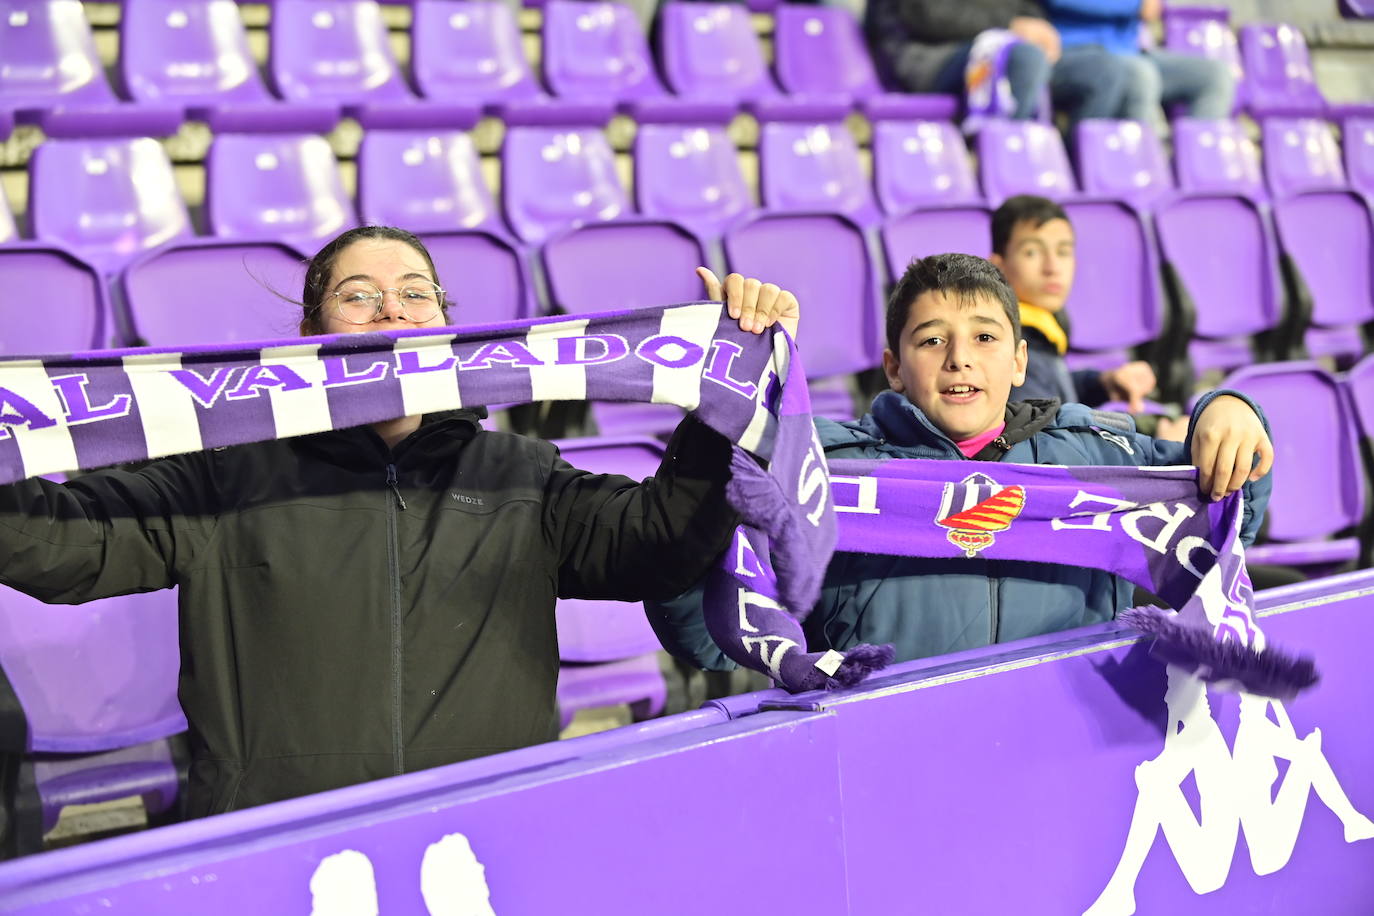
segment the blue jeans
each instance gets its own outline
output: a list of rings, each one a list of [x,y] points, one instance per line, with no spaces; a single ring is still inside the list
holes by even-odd
[[[1050,80],[1051,95],[1056,110],[1064,112],[1068,119],[1068,136],[1073,137],[1075,127],[1079,121],[1092,118],[1120,118],[1128,85],[1135,74],[1127,58],[1108,52],[1103,46],[1092,44],[1066,48],[1052,70]]]
[[[1017,42],[1008,52],[1006,74],[1015,103],[1015,108],[1012,117],[1016,119],[1027,119],[1034,116],[1049,73],[1049,62],[1040,49],[1025,42]],[[963,96],[965,91],[964,73],[969,59],[972,42],[961,46],[945,64],[937,76],[932,89],[937,92]]]
[[[1156,117],[1161,105],[1181,104],[1188,115],[1199,118],[1218,119],[1231,117],[1235,86],[1228,65],[1219,61],[1161,50],[1152,50],[1127,58],[1130,76],[1124,96],[1120,117],[1135,120],[1151,120]]]

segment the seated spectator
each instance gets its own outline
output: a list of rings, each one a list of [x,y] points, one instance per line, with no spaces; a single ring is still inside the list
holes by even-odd
[[[868,0],[863,25],[876,63],[892,82],[911,92],[934,92],[963,95],[966,85],[965,76],[976,37],[988,30],[1004,29],[1020,40],[1009,47],[1005,73],[1015,102],[1012,117],[1024,119],[1034,115],[1052,63],[1059,58],[1059,37],[1036,3],[1024,0]]]
[[[1084,118],[1116,118],[1149,121],[1159,118],[1161,105],[1183,105],[1188,115],[1201,118],[1229,118],[1236,87],[1226,64],[1215,60],[1158,49],[1141,50],[1141,23],[1154,23],[1161,19],[1162,0],[1044,0],[1045,11],[1062,39],[1063,53],[1051,76],[1050,85],[1055,107],[1069,114],[1070,126]],[[1088,105],[1079,100],[1082,82],[1093,72],[1107,76],[1110,83],[1121,88],[1118,96],[1099,92]]]
[[[1134,431],[1101,435],[1105,418],[1084,406],[1045,399],[1009,403],[1012,387],[1025,379],[1027,356],[1015,295],[999,271],[986,260],[965,254],[941,254],[913,261],[888,301],[883,367],[891,389],[876,396],[867,415],[848,424],[816,419],[816,429],[830,459],[919,458],[958,461],[1134,466],[1197,465],[1201,494],[1214,500],[1241,487],[1247,492],[1241,541],[1252,543],[1268,502],[1273,451],[1259,407],[1239,393],[1217,390],[1199,400],[1190,422],[1190,445],[1153,439]],[[844,650],[862,643],[895,645],[897,660],[920,658],[1107,621],[1134,602],[1132,585],[1105,572],[1076,565],[983,559],[936,559],[837,552],[828,567],[821,598],[804,623],[809,651]],[[690,592],[670,603],[648,605],[650,620],[670,650],[705,667],[727,669],[733,666],[707,636],[698,594]]]
[[[1186,430],[1186,421],[1143,415],[1144,399],[1156,388],[1156,376],[1148,361],[1132,361],[1107,371],[1091,370],[1068,371],[1064,357],[1069,345],[1066,317],[1062,311],[1071,291],[1075,272],[1075,240],[1073,228],[1063,208],[1047,198],[1020,194],[1005,201],[993,214],[990,261],[1000,268],[1019,300],[1021,324],[1029,358],[1024,382],[1012,391],[1016,399],[1053,398],[1095,407],[1111,400],[1126,402],[1137,417],[1138,428],[1157,436],[1181,441]]]

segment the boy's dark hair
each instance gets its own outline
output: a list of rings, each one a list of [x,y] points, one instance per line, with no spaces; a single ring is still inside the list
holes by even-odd
[[[974,296],[983,295],[991,297],[1001,305],[1013,331],[1013,342],[1021,340],[1021,325],[1017,298],[999,269],[989,261],[977,256],[958,253],[945,253],[912,260],[890,296],[886,311],[886,338],[888,348],[899,357],[901,333],[910,315],[911,307],[919,296],[928,291],[939,290],[953,297],[962,304],[970,303]]]
[[[1036,229],[1055,219],[1071,222],[1061,206],[1046,198],[1033,195],[1018,195],[1009,198],[996,209],[991,220],[992,252],[1005,257],[1007,247],[1016,224],[1029,221]]]

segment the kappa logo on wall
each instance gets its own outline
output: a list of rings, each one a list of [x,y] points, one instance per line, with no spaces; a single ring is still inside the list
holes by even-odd
[[[990,477],[981,473],[974,473],[958,483],[946,483],[934,523],[948,529],[947,537],[950,542],[964,551],[969,559],[994,543],[995,533],[1007,530],[1024,508],[1026,491],[1020,486],[1002,487]]]

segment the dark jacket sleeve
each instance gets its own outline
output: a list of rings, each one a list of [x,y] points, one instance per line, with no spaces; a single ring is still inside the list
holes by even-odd
[[[729,476],[731,443],[721,435],[690,416],[677,428],[657,475],[640,484],[618,475],[596,475],[577,470],[561,459],[557,459],[546,486],[545,525],[559,552],[558,596],[625,600],[664,599],[681,594],[697,581],[726,546],[739,518],[724,496]]]
[[[1091,407],[1099,406],[1108,400],[1108,392],[1102,382],[1102,374],[1100,370],[1091,369],[1075,370],[1069,374],[1078,402]]]
[[[899,5],[901,16],[912,38],[929,43],[970,41],[985,29],[1006,28],[1014,17],[1027,14],[1028,6],[1018,0],[960,0],[956,3],[949,0],[904,0]]]
[[[0,582],[48,603],[74,604],[105,597],[175,586],[177,569],[193,562],[197,551],[209,538],[217,520],[202,454],[153,461],[136,471],[108,470],[83,475],[61,485],[38,477],[0,488]]]

